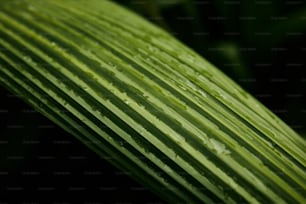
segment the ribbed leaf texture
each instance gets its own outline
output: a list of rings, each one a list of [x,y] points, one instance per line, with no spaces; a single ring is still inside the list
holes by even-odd
[[[163,31],[131,12],[113,3],[102,0],[2,0],[0,11],[0,80],[2,85],[21,97],[46,116],[79,139],[100,155],[109,155],[115,158],[114,165],[132,172],[132,177],[149,187],[167,201],[173,203],[305,203],[306,188],[305,161],[305,141],[276,116],[207,61]]]

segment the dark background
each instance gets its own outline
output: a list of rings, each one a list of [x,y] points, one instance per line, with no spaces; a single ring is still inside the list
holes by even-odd
[[[283,1],[277,0],[263,1],[225,1],[221,0],[209,1],[159,0],[141,1],[118,0],[118,2],[140,14],[156,24],[162,27],[217,66],[275,113],[300,134],[306,138],[306,73],[306,7],[304,1]],[[77,140],[62,130],[5,89],[0,87],[0,203],[17,201],[27,203],[163,203],[158,197],[128,177],[127,172],[121,172],[107,162],[108,158],[100,158]]]

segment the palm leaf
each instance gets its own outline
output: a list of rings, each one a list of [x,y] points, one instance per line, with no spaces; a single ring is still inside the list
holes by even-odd
[[[271,112],[211,64],[168,34],[144,20],[140,17],[111,2],[94,0],[44,0],[40,1],[28,0],[2,1],[0,13],[0,49],[0,81],[2,85],[17,94],[47,117],[79,139],[90,148],[102,156],[110,155],[116,159],[113,163],[121,169],[133,172],[132,177],[149,187],[167,201],[175,203],[181,202],[196,203],[238,202],[263,203],[286,203],[304,202],[306,189],[305,164],[305,141]]]

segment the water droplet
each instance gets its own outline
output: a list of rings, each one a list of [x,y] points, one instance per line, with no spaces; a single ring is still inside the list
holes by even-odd
[[[149,148],[144,148],[145,153],[147,154],[151,154],[151,152]]]
[[[225,95],[221,94],[220,93],[220,97],[224,99],[228,99],[227,98]]]
[[[232,188],[236,189],[238,186],[236,182],[232,179],[229,179],[229,184]]]
[[[201,80],[205,80],[204,81],[208,79],[210,79],[214,77],[213,73],[212,75],[210,71],[207,71],[201,70],[201,72],[199,76],[197,77]]]
[[[61,47],[59,48],[62,53],[68,53],[68,50],[65,48]]]
[[[200,175],[205,176],[206,173],[204,171],[200,171]]]
[[[124,69],[122,68],[124,67],[118,66],[117,65],[117,69],[119,72],[123,72]]]
[[[202,96],[206,98],[207,98],[207,94],[201,89],[198,89],[197,92]]]
[[[101,47],[99,46],[101,45],[99,41],[94,41],[94,45],[97,47]]]
[[[146,129],[142,127],[139,132],[139,134],[143,135],[146,131]]]
[[[164,165],[164,167],[163,168],[166,173],[169,173],[167,174],[173,173],[173,171],[168,165]]]
[[[185,53],[181,54],[180,53],[179,58],[180,58],[190,62],[191,63],[193,63],[195,61],[195,57],[189,54]]]
[[[147,47],[149,51],[153,52],[155,52],[153,53],[158,52],[158,48],[154,46],[150,45],[147,46],[149,47]]]
[[[130,102],[126,99],[125,98],[124,103],[126,103],[128,105]]]
[[[28,62],[32,62],[32,61],[31,57],[27,56],[23,56],[23,59]]]
[[[108,62],[107,64],[113,68],[114,68],[118,67],[112,62]]]
[[[175,141],[178,146],[181,146],[181,142],[182,141],[179,140]]]
[[[56,43],[52,41],[51,44],[52,47],[55,47],[57,44]]]
[[[36,11],[37,10],[34,6],[30,4],[31,5],[28,5],[27,9],[31,11]]]
[[[162,172],[158,171],[160,172],[156,172],[157,176],[161,177],[162,176]]]
[[[210,141],[210,142],[212,145],[214,149],[217,153],[218,154],[229,154],[231,153],[227,148],[226,150],[226,146],[222,143],[215,139],[211,138]]]
[[[249,97],[248,93],[244,92],[246,91],[241,90],[241,91],[238,92],[245,98],[248,99]]]
[[[85,23],[82,25],[86,28],[89,28],[91,26],[87,23]]]
[[[86,49],[86,52],[90,55],[95,55],[96,54],[93,50],[89,49]]]
[[[144,97],[144,99],[148,100],[149,98],[149,96],[148,95],[144,93],[142,96]]]
[[[188,89],[184,86],[182,85],[178,86],[183,90],[186,91]]]
[[[223,188],[221,185],[217,185],[217,188],[221,190],[223,192],[224,189]]]
[[[80,119],[83,123],[87,122],[87,119],[85,118],[80,118]]]

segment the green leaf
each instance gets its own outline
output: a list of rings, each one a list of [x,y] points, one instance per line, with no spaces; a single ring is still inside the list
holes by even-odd
[[[83,142],[94,151],[101,155],[110,155],[116,158],[113,164],[122,169],[133,172],[132,177],[148,186],[167,201],[174,203],[216,203],[220,202],[231,203],[305,203],[306,188],[305,163],[305,141],[271,112],[211,64],[168,34],[134,14],[111,2],[98,0],[41,0],[3,1],[0,13],[0,84],[17,94],[42,113]]]

